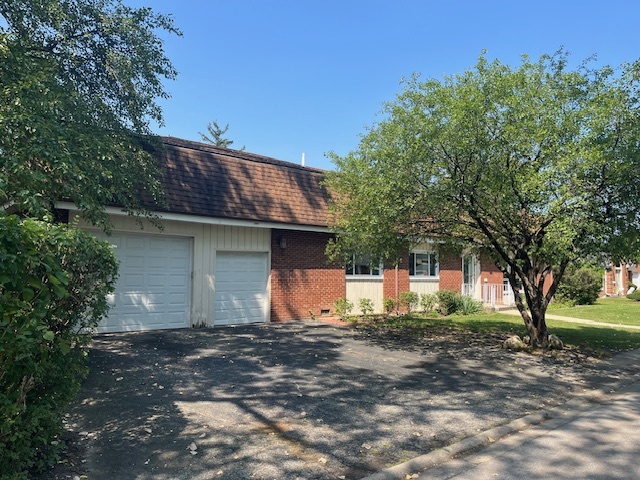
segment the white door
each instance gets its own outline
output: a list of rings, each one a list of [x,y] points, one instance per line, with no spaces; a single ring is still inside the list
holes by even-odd
[[[480,270],[477,258],[475,255],[463,255],[462,260],[463,277],[462,294],[473,298],[477,298],[477,282]]]
[[[268,305],[267,290],[268,276],[267,253],[235,252],[216,252],[214,325],[225,325],[266,322]]]
[[[110,237],[100,236],[116,246],[114,252],[120,261],[118,282],[114,293],[109,296],[109,301],[113,306],[108,315],[98,326],[99,332],[116,332],[182,328],[190,327],[191,275],[192,259],[190,238],[159,235],[152,235],[113,233]]]

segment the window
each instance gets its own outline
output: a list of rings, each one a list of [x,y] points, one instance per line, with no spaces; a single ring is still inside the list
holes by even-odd
[[[346,275],[359,275],[380,276],[382,273],[382,264],[375,264],[371,259],[371,255],[359,256],[354,255],[351,263],[346,266]]]
[[[439,274],[438,254],[433,252],[411,252],[409,258],[409,272],[410,276],[423,277],[437,277]]]

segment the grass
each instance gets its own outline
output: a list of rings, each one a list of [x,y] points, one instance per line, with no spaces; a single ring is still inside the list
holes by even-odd
[[[549,307],[548,314],[560,315],[575,318],[580,318],[621,325],[629,325],[640,326],[640,302],[630,300],[624,297],[619,297],[615,298],[605,298],[599,299],[595,305],[579,305],[571,307]]]
[[[559,336],[568,347],[574,347],[586,353],[590,353],[599,356],[607,356],[617,352],[640,348],[640,331],[620,328],[600,327],[553,320],[547,320],[549,331]],[[523,321],[520,317],[496,313],[463,316],[453,315],[447,317],[429,318],[418,315],[393,317],[384,322],[385,324],[406,325],[421,328],[458,330],[462,332],[491,333],[500,333],[506,336],[516,334],[522,336],[527,333]]]

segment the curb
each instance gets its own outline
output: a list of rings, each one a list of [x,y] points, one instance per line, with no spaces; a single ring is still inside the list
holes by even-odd
[[[620,390],[640,381],[640,373],[636,372],[605,388],[599,388],[579,394],[561,405],[521,417],[508,423],[467,438],[453,444],[414,458],[408,461],[377,472],[359,480],[402,480],[424,472],[429,469],[446,462],[455,457],[492,444],[503,438],[544,422],[562,417],[567,420],[581,415],[595,404],[600,404],[604,403]],[[607,362],[616,367],[620,367],[639,364],[640,356],[640,350],[634,350],[617,355]]]

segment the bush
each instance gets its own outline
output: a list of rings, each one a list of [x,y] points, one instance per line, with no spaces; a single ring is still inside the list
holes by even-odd
[[[348,299],[344,298],[339,298],[334,303],[335,312],[340,318],[344,318],[350,314],[353,308],[353,304]]]
[[[459,293],[452,291],[446,290],[442,290],[437,293],[439,307],[438,308],[439,313],[446,316],[455,313],[459,311],[463,308],[463,296]]]
[[[407,313],[411,313],[418,306],[419,302],[419,296],[417,293],[409,291],[405,291],[400,293],[400,297],[399,301],[400,305],[406,307]]]
[[[361,298],[359,301],[359,305],[361,313],[366,317],[372,314],[374,309],[374,306],[372,300],[365,298]]]
[[[436,294],[422,294],[420,298],[420,305],[424,313],[428,313],[428,312],[432,311],[436,304],[438,299]]]
[[[31,220],[21,220],[14,216],[0,217],[0,332],[0,403],[0,470],[2,478],[25,479],[30,471],[41,471],[54,462],[62,446],[56,439],[62,428],[62,415],[66,406],[77,392],[82,378],[86,375],[85,348],[90,339],[89,331],[108,310],[106,295],[112,291],[117,273],[117,262],[110,246],[87,233],[63,226],[55,226]]]
[[[557,289],[555,296],[558,301],[575,305],[587,305],[594,304],[597,300],[602,287],[602,283],[603,269],[588,265],[583,265],[578,267],[572,267],[568,268]]]
[[[396,306],[396,302],[394,298],[386,298],[383,302],[383,306],[384,312],[388,315],[389,315],[395,310]]]
[[[462,296],[462,301],[459,312],[463,315],[472,315],[483,312],[483,306],[482,302],[476,300],[470,297],[466,296]]]
[[[626,298],[635,301],[640,301],[640,290],[637,290],[632,293],[626,296]]]

